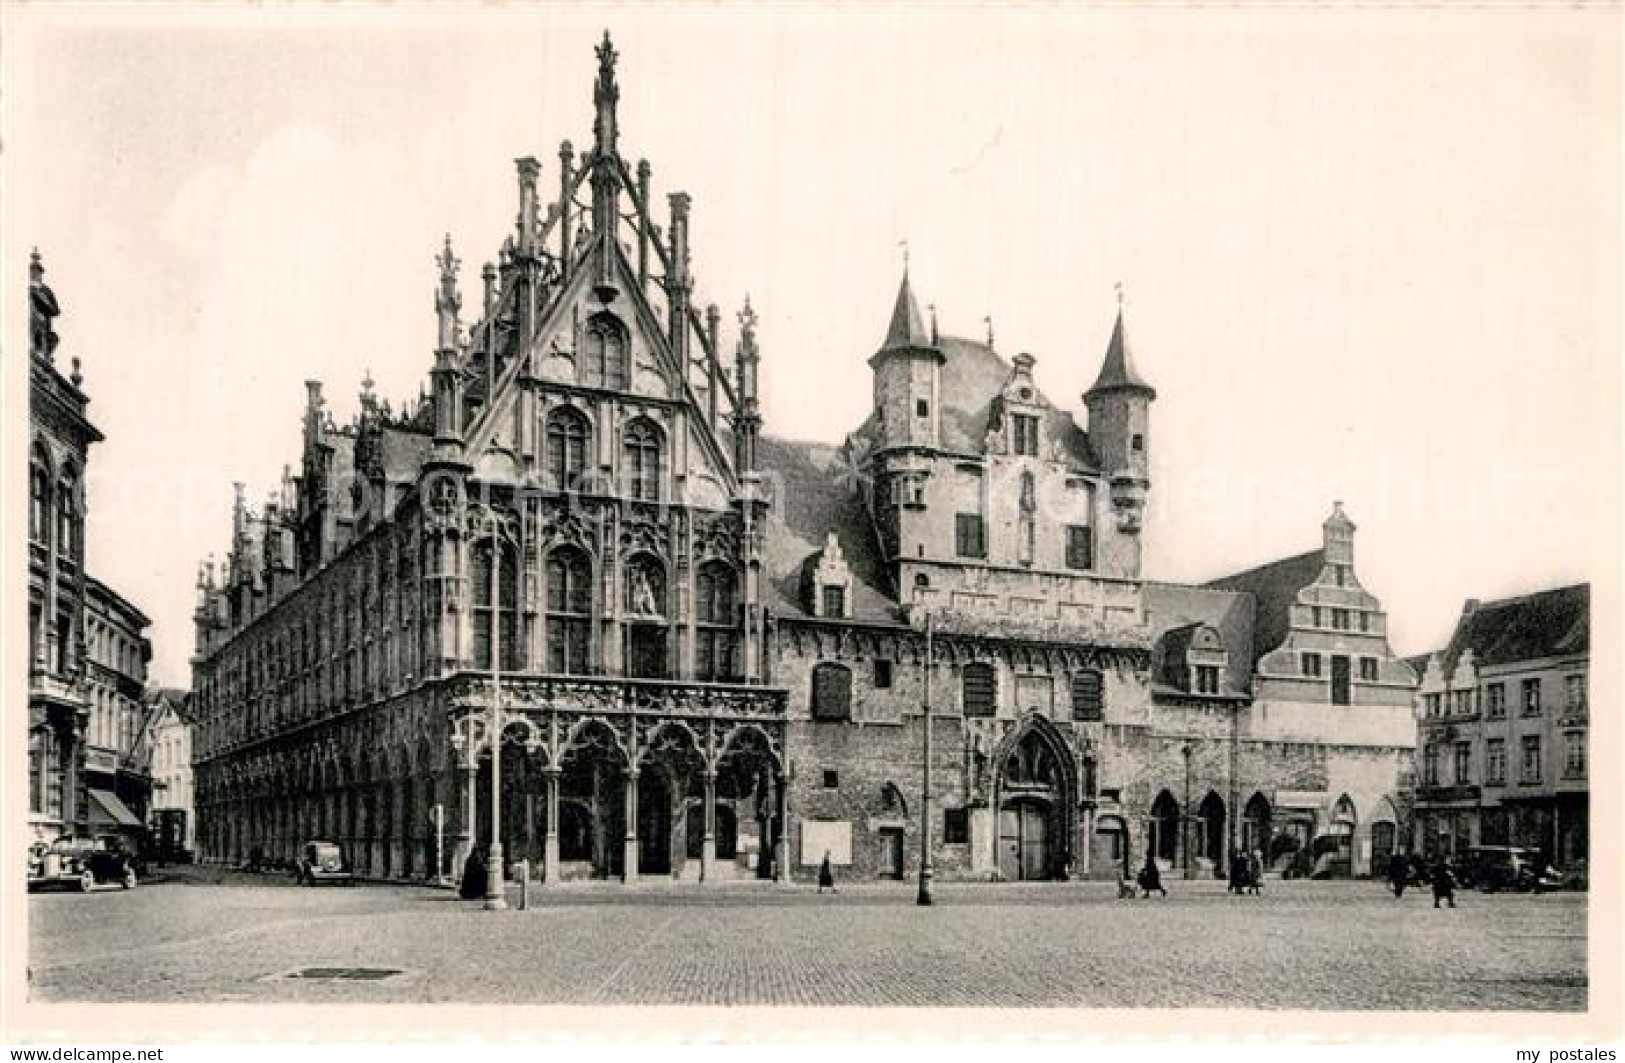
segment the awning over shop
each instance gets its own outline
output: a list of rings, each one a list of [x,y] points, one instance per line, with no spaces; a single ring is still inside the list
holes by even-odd
[[[142,828],[142,823],[121,800],[116,794],[104,790],[90,789],[91,805],[91,823],[95,826],[113,826],[135,828]]]

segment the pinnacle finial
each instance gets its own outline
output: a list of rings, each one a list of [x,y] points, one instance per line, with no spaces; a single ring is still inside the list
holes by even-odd
[[[909,241],[905,238],[899,241],[898,245],[902,250],[902,257],[903,273],[906,280],[909,271],[910,257]]]
[[[1125,291],[1123,283],[1118,280],[1114,285],[1117,307],[1120,315],[1124,307],[1125,297]]]
[[[986,326],[986,344],[990,351],[995,349],[995,335],[992,315],[984,316],[984,322]]]
[[[30,277],[32,282],[37,282],[42,279],[44,272],[41,256],[36,245],[31,249],[30,258]]]

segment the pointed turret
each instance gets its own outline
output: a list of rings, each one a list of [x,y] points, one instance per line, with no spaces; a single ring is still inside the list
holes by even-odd
[[[1131,533],[1139,531],[1149,485],[1149,407],[1157,393],[1135,370],[1124,328],[1122,285],[1117,286],[1117,316],[1098,378],[1082,398],[1089,413],[1088,438],[1110,483],[1111,499],[1120,530]]]
[[[868,361],[873,372],[874,398],[881,429],[878,448],[937,446],[939,370],[946,359],[937,345],[934,330],[928,331],[911,287],[906,263],[882,346]]]
[[[881,351],[915,348],[929,348],[934,346],[927,334],[919,308],[911,288],[908,274],[905,268],[885,338],[881,347]]]
[[[1125,336],[1123,310],[1120,301],[1114,327],[1098,377],[1086,395],[1116,390],[1135,390],[1143,392],[1150,398],[1155,398],[1155,391],[1139,374],[1134,364]]]

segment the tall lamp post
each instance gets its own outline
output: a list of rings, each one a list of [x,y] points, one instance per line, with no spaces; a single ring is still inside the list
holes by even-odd
[[[491,572],[492,604],[490,624],[491,680],[490,720],[487,737],[492,759],[491,778],[491,837],[487,859],[487,874],[484,909],[494,911],[507,909],[501,835],[501,747],[505,724],[502,707],[500,622],[501,614],[501,559],[504,542],[513,542],[502,516],[488,504],[472,509],[473,524],[491,544]]]
[[[921,852],[917,901],[918,906],[933,905],[932,888],[933,875],[931,837],[931,768],[932,746],[932,708],[931,699],[934,664],[932,615],[928,610],[925,621],[926,658],[923,697],[923,742],[921,813]]]

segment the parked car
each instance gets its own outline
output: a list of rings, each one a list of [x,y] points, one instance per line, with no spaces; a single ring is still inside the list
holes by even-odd
[[[304,845],[295,869],[295,884],[315,886],[318,882],[327,882],[354,885],[353,872],[336,843],[325,841],[311,841]]]
[[[1537,850],[1507,846],[1476,846],[1468,848],[1457,867],[1459,881],[1464,887],[1477,888],[1489,892],[1505,889],[1539,892],[1562,887],[1563,879],[1548,866]]]
[[[49,844],[34,843],[29,852],[28,889],[32,890],[55,885],[69,886],[82,892],[88,891],[96,885],[115,883],[128,890],[138,885],[138,871],[129,854],[106,840],[64,837]]]

